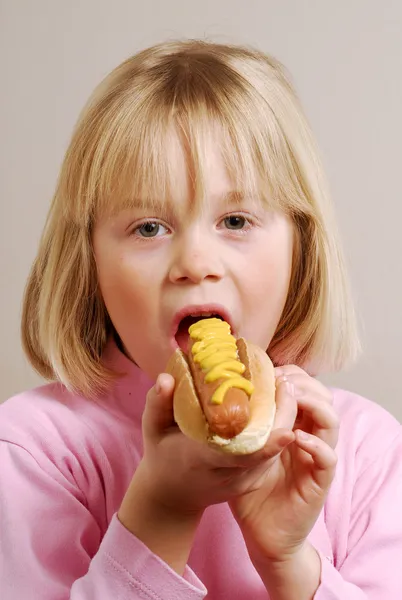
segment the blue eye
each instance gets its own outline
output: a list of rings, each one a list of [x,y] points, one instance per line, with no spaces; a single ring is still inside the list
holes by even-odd
[[[247,219],[244,217],[240,215],[232,215],[225,218],[224,221],[226,227],[231,230],[242,230],[248,223]]]
[[[166,227],[155,221],[149,221],[142,224],[135,228],[134,232],[141,237],[146,238],[158,237],[164,233],[161,229],[167,231]]]

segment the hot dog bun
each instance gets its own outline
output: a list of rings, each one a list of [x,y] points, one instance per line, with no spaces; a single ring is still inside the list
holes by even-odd
[[[262,448],[266,442],[272,429],[276,409],[275,400],[275,384],[274,367],[269,357],[261,348],[240,338],[237,342],[239,356],[246,369],[243,375],[253,383],[254,389],[249,399],[249,420],[245,428],[237,435],[230,439],[219,436],[212,432],[205,415],[196,390],[187,358],[181,349],[177,349],[169,360],[166,371],[174,377],[176,383],[173,403],[175,420],[182,432],[190,438],[199,442],[205,443],[227,453],[236,454],[250,454]]]

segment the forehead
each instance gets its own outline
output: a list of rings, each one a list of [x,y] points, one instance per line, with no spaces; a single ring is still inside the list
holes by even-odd
[[[164,203],[176,206],[190,206],[193,210],[201,208],[210,203],[234,204],[239,202],[244,198],[244,194],[236,189],[236,184],[225,161],[222,145],[222,141],[217,134],[210,132],[199,145],[195,153],[184,137],[179,135],[175,132],[169,136],[166,142],[169,178],[169,183]]]
[[[159,213],[178,211],[180,207],[193,210],[203,209],[207,203],[238,204],[244,197],[244,193],[236,190],[234,181],[226,164],[218,136],[211,134],[194,150],[184,135],[172,128],[167,134],[162,144],[152,150],[158,155],[152,160],[143,160],[144,165],[138,165],[136,172],[141,171],[141,177],[134,175],[132,180],[126,180],[125,187],[110,196],[103,208],[106,214],[115,214],[126,209],[139,209],[152,208]]]
[[[125,164],[129,166],[120,170],[116,178],[116,168],[109,179],[113,184],[113,190],[101,198],[95,214],[95,220],[104,216],[116,215],[126,210],[152,210],[156,216],[168,216],[179,211],[201,212],[207,208],[219,204],[222,208],[236,206],[245,201],[268,204],[270,208],[274,208],[275,198],[268,189],[263,189],[259,182],[258,168],[250,158],[247,170],[241,163],[238,148],[234,147],[229,136],[214,126],[209,126],[192,131],[174,126],[170,126],[163,135],[144,146],[135,157],[125,156]]]

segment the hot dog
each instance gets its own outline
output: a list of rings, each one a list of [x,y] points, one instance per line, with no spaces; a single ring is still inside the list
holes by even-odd
[[[181,349],[177,349],[169,361],[166,370],[175,378],[174,407],[174,417],[182,432],[191,438],[208,444],[230,453],[239,454],[248,454],[261,448],[265,443],[271,430],[275,413],[275,381],[273,365],[267,354],[260,348],[240,338],[236,340],[231,333],[229,324],[217,318],[208,318],[196,322],[189,328],[190,342],[188,353],[184,354]]]
[[[253,387],[249,379],[244,377],[245,366],[241,361],[235,338],[230,333],[230,326],[220,319],[206,319],[194,324],[189,328],[190,340],[190,349],[188,353],[188,360],[198,398],[209,426],[211,433],[219,435],[223,438],[230,439],[239,434],[248,424],[250,415],[249,400]]]

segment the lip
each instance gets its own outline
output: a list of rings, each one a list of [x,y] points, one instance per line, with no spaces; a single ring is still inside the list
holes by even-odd
[[[175,349],[179,347],[175,338],[180,322],[186,317],[203,313],[211,313],[218,314],[230,325],[233,336],[237,336],[237,332],[230,312],[222,304],[212,304],[189,305],[184,307],[175,313],[172,323],[171,332],[172,347]]]

